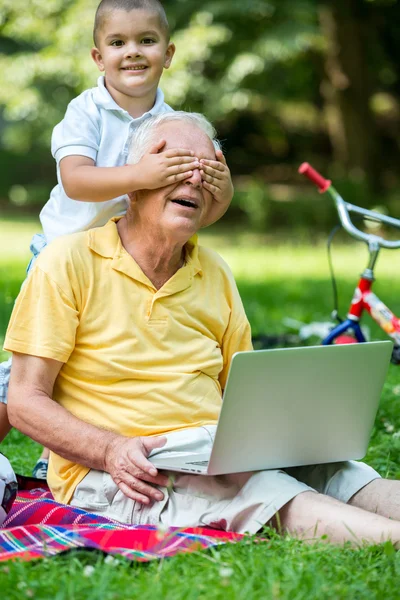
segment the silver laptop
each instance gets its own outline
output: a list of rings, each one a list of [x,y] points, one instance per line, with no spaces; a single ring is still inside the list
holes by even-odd
[[[170,458],[161,454],[149,459],[157,468],[170,470],[212,475],[359,459],[365,456],[390,360],[393,344],[388,341],[354,344],[276,349],[237,353],[233,356],[211,454],[184,454]]]

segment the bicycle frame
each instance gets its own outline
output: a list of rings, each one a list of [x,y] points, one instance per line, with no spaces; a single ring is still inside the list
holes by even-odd
[[[357,342],[361,343],[366,341],[359,322],[364,311],[367,311],[370,315],[385,332],[393,339],[396,344],[400,345],[400,321],[394,314],[371,290],[374,281],[362,276],[359,281],[354,293],[346,320],[340,323],[330,331],[330,332],[322,341],[322,345],[328,345],[334,343],[337,338],[345,332],[349,330],[353,331]]]
[[[381,248],[400,249],[400,240],[390,241],[376,235],[364,233],[355,227],[350,218],[350,213],[355,213],[360,216],[400,229],[400,220],[365,209],[345,202],[333,187],[330,180],[325,179],[307,163],[303,163],[299,168],[299,172],[304,175],[318,187],[320,193],[328,192],[334,201],[342,225],[349,234],[356,239],[367,243],[370,256],[369,264],[362,274],[354,293],[346,320],[335,326],[322,341],[323,346],[331,344],[342,334],[348,330],[353,331],[357,342],[361,343],[366,341],[360,326],[360,320],[364,311],[367,311],[376,322],[395,343],[395,348],[400,346],[400,319],[371,291],[374,280],[374,267]]]

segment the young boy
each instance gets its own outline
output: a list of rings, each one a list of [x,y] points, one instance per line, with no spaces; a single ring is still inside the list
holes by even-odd
[[[58,183],[40,214],[44,234],[34,236],[31,247],[35,259],[44,246],[60,235],[73,233],[104,225],[111,217],[125,213],[127,206],[127,193],[142,189],[155,189],[191,177],[193,169],[200,168],[204,188],[213,194],[214,202],[207,226],[215,221],[226,211],[232,198],[233,190],[229,171],[222,153],[217,151],[217,161],[199,160],[186,150],[177,148],[163,151],[165,141],[160,139],[136,165],[125,165],[131,132],[148,116],[173,110],[165,102],[158,84],[165,67],[169,69],[176,47],[170,42],[168,21],[160,0],[102,0],[96,10],[94,29],[94,47],[91,52],[92,58],[104,76],[99,78],[97,87],[84,92],[69,104],[64,118],[54,129],[52,139],[52,153],[56,160]],[[9,430],[6,409],[6,399],[11,361],[0,364],[0,442]],[[47,454],[45,450],[33,473],[44,478],[47,467]]]

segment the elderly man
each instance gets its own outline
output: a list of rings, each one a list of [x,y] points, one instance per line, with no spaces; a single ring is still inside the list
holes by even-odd
[[[130,523],[180,526],[210,525],[240,532],[255,532],[268,522],[303,538],[328,534],[332,542],[366,539],[373,542],[389,539],[400,542],[400,495],[398,482],[383,481],[373,469],[356,462],[212,477],[158,473],[148,458],[158,452],[206,451],[211,445],[232,353],[251,348],[249,325],[231,271],[217,254],[198,245],[196,236],[214,200],[202,183],[207,177],[199,166],[186,181],[155,190],[142,190],[132,195],[128,213],[95,230],[64,237],[52,243],[39,258],[16,303],[4,346],[15,354],[9,392],[9,418],[13,425],[51,450],[48,482],[56,499]],[[132,140],[131,162],[137,162],[156,139],[164,138],[168,148],[178,147],[190,150],[199,159],[215,159],[216,142],[212,126],[202,116],[176,112],[153,117],[139,127]]]

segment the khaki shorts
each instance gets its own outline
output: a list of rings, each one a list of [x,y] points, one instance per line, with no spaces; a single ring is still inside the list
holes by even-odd
[[[179,528],[205,526],[241,533],[247,532],[255,533],[271,520],[275,513],[298,494],[307,491],[315,491],[335,498],[345,503],[364,486],[380,476],[374,469],[360,462],[343,462],[292,468],[283,470],[270,470],[214,476],[191,475],[167,472],[173,479],[173,485],[169,488],[160,488],[164,494],[164,500],[147,505],[143,505],[128,498],[121,492],[108,473],[91,470],[77,487],[71,501],[71,505],[129,524],[171,526]],[[215,431],[215,425],[178,431],[167,435],[167,443],[163,448],[153,451],[152,455],[163,453],[210,452]]]

